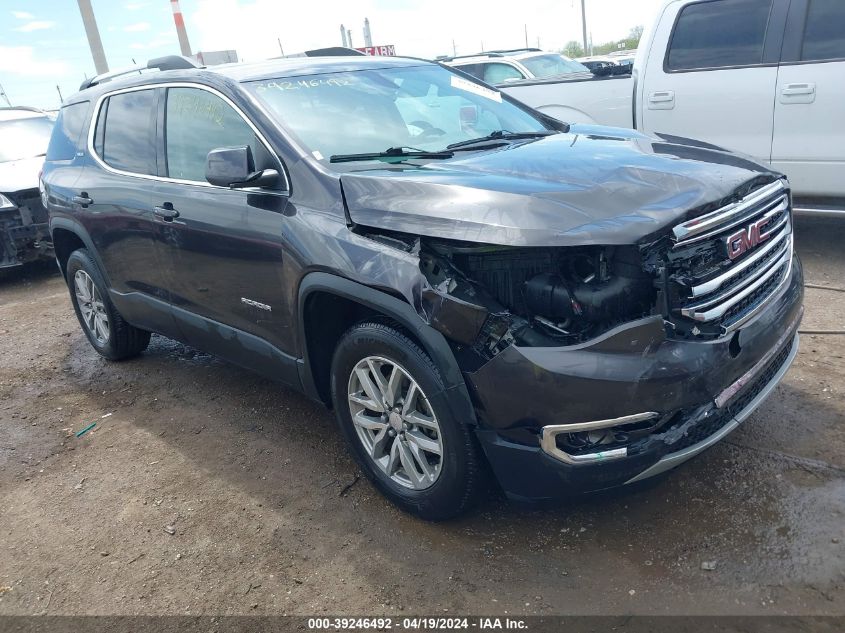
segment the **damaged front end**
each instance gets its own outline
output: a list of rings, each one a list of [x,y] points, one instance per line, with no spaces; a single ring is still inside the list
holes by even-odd
[[[422,295],[424,315],[432,325],[461,345],[466,365],[478,367],[512,345],[524,347],[557,347],[576,344],[592,339],[617,325],[650,314],[654,305],[655,291],[650,278],[642,269],[637,247],[593,247],[521,248],[430,240],[423,240],[420,247],[420,267],[429,285]]]
[[[546,246],[503,246],[358,228],[365,236],[402,249],[416,261],[419,269],[409,300],[425,322],[442,333],[449,342],[470,392],[479,422],[476,433],[504,489],[515,498],[543,498],[619,485],[662,472],[714,444],[743,421],[777,385],[797,353],[797,330],[802,314],[803,280],[800,262],[792,253],[791,215],[785,185],[778,180],[691,215],[680,224],[651,234],[630,245]],[[732,258],[723,245],[750,221],[762,231],[760,245],[742,258]]]
[[[53,257],[53,249],[47,222],[47,213],[42,204],[39,192],[35,189],[9,194],[0,194],[0,269],[17,266],[42,258],[47,259]]]

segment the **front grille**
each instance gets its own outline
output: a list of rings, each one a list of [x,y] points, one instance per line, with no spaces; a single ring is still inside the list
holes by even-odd
[[[674,319],[688,324],[688,329],[695,334],[708,333],[722,335],[741,326],[756,314],[778,290],[788,277],[791,270],[793,243],[789,193],[783,181],[779,180],[754,190],[738,201],[674,227],[672,246],[668,254],[669,307]]]
[[[791,341],[778,353],[758,376],[755,381],[736,397],[725,407],[713,410],[713,414],[707,419],[689,429],[678,441],[670,446],[673,453],[696,444],[708,438],[719,431],[735,417],[741,413],[763,390],[772,380],[787,360],[792,346]]]

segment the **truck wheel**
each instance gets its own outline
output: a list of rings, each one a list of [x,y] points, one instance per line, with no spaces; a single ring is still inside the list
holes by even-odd
[[[444,520],[464,512],[479,498],[482,488],[482,470],[472,430],[451,415],[443,394],[445,389],[437,368],[428,356],[407,336],[383,323],[365,322],[352,327],[342,338],[335,351],[331,373],[331,385],[334,408],[342,432],[353,454],[363,471],[381,492],[402,509],[428,520]]]
[[[125,322],[112,303],[106,290],[106,285],[102,275],[86,249],[78,249],[71,254],[67,263],[67,280],[74,309],[84,332],[91,344],[98,353],[109,360],[120,360],[136,356],[148,347],[151,333],[132,326]]]

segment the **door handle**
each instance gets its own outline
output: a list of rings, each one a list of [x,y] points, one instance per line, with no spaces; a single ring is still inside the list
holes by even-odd
[[[88,196],[87,192],[81,192],[81,194],[77,196],[72,196],[72,202],[79,205],[84,208],[86,208],[90,205],[93,204],[93,200]]]
[[[158,217],[167,222],[171,222],[180,216],[178,211],[174,209],[172,203],[166,202],[161,206],[154,207],[154,214]]]
[[[660,103],[669,102],[674,100],[674,91],[661,91],[659,92],[654,92],[650,94],[649,99],[650,103]]]
[[[782,94],[786,96],[811,95],[815,93],[815,83],[804,83],[802,84],[787,84],[783,87]]]
[[[675,95],[674,91],[669,90],[665,91],[659,91],[651,92],[648,97],[649,105],[649,109],[659,110],[660,109],[673,109],[675,102]]]

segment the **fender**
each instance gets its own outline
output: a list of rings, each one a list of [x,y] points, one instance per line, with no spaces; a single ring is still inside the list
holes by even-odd
[[[66,230],[76,235],[84,244],[89,254],[95,261],[110,290],[112,286],[108,273],[90,236],[82,224],[70,217],[53,217],[51,216],[49,220],[49,231],[52,240],[55,229],[61,229]],[[63,276],[65,276],[65,269],[60,265]]]
[[[465,381],[449,344],[442,334],[424,322],[410,305],[395,297],[345,278],[324,272],[311,272],[301,280],[298,297],[298,336],[303,352],[299,364],[300,378],[305,392],[309,397],[320,399],[308,357],[306,340],[304,311],[308,296],[315,292],[326,292],[354,302],[385,315],[398,322],[418,339],[426,352],[438,367],[446,389],[443,394],[453,415],[458,419],[476,426],[477,418]]]

